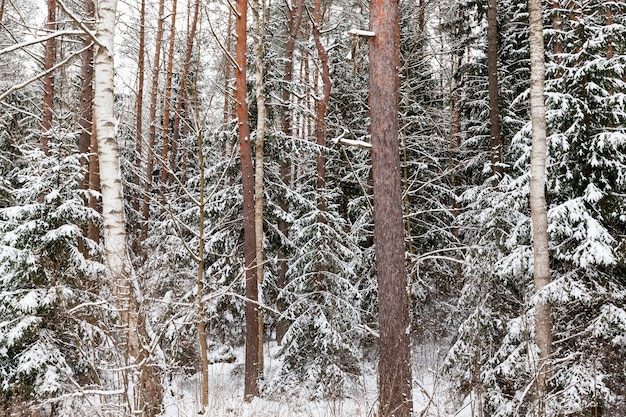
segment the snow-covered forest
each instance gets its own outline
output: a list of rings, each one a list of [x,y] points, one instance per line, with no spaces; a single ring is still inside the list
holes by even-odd
[[[0,416],[179,417],[185,416],[626,417],[626,0],[4,0],[0,2]]]

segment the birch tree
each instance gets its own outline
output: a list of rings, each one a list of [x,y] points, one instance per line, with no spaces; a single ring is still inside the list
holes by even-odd
[[[530,35],[529,39],[531,68],[530,93],[532,136],[530,191],[530,200],[532,224],[533,252],[534,265],[533,269],[535,293],[537,297],[535,308],[535,342],[539,351],[539,358],[537,369],[535,392],[537,404],[536,415],[542,417],[549,372],[549,361],[552,339],[551,310],[549,302],[544,299],[541,291],[550,281],[550,262],[548,249],[548,225],[545,193],[547,148],[546,144],[547,128],[544,95],[545,69],[542,4],[540,0],[529,0],[528,5]]]
[[[126,224],[124,212],[124,201],[118,139],[118,122],[114,113],[114,38],[117,0],[99,0],[96,5],[96,37],[98,41],[94,53],[94,92],[93,115],[98,145],[98,152],[100,171],[105,266],[114,300],[120,313],[118,340],[128,366],[139,355],[139,340],[137,330],[137,305],[132,301],[126,230]],[[135,401],[131,386],[125,387],[132,408]]]

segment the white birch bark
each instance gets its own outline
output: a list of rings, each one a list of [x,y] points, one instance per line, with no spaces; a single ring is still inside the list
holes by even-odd
[[[547,129],[544,93],[545,72],[542,5],[541,0],[529,0],[528,4],[530,27],[530,50],[531,72],[530,97],[532,133],[531,169],[530,186],[530,200],[532,223],[534,266],[534,279],[535,293],[540,292],[550,281],[550,266],[547,229],[548,225],[545,192],[547,147],[546,143]],[[549,358],[551,351],[552,336],[550,310],[550,303],[539,298],[535,307],[535,341],[539,351],[539,359],[537,372],[536,391],[537,408],[536,415],[542,415],[546,392],[547,379],[549,374]]]
[[[131,292],[123,196],[118,140],[117,136],[118,124],[114,111],[114,36],[117,0],[97,0],[96,5],[96,35],[99,41],[94,50],[94,91],[93,116],[98,146],[102,203],[104,254],[108,278],[116,305],[120,312],[120,332],[117,336],[122,356],[126,359],[127,364],[133,364],[138,352],[137,317],[134,305],[131,301]],[[127,378],[123,377],[126,384],[129,408],[134,409],[135,398]]]
[[[128,283],[126,235],[119,153],[117,138],[117,126],[118,122],[114,114],[114,66],[113,55],[114,33],[116,10],[116,0],[99,0],[97,8],[97,34],[102,46],[96,46],[94,57],[94,97],[93,110],[98,146],[102,194],[103,228],[105,259],[108,274],[113,286],[113,293],[120,301],[128,299],[129,287]]]

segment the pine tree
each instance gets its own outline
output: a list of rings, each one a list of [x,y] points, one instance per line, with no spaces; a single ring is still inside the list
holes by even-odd
[[[82,385],[99,383],[98,373],[93,363],[97,346],[93,337],[101,337],[106,334],[100,326],[101,312],[88,306],[101,301],[98,293],[104,273],[104,266],[95,260],[101,256],[99,245],[83,236],[83,228],[90,222],[100,223],[99,214],[84,206],[85,191],[80,189],[84,174],[74,141],[74,136],[66,132],[65,136],[57,136],[50,143],[48,156],[26,144],[18,145],[14,150],[14,166],[20,170],[12,172],[13,183],[9,188],[13,197],[11,205],[0,209],[0,273],[0,348],[2,384],[0,388],[3,408],[15,401],[37,401],[74,391]]]

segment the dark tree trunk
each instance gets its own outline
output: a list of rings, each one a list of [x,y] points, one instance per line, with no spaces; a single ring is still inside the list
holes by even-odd
[[[553,53],[557,62],[561,59],[558,56],[563,52],[563,47],[560,41],[560,37],[558,33],[562,30],[562,21],[559,2],[558,0],[548,0],[549,7],[551,8],[552,17],[551,21],[552,28],[555,33],[554,38],[552,46]]]
[[[250,402],[258,393],[259,362],[258,347],[258,288],[255,257],[256,251],[255,220],[254,177],[248,116],[246,81],[247,0],[237,0],[236,29],[236,56],[237,68],[235,68],[236,80],[236,95],[242,176],[244,249],[244,254],[246,289],[246,340],[244,400]]]
[[[188,80],[188,76],[191,65],[191,61],[196,33],[200,7],[200,0],[196,0],[194,6],[194,12],[191,25],[188,31],[185,58],[183,65],[182,77],[180,90],[177,99],[173,128],[172,141],[172,149],[170,157],[170,167],[172,172],[176,172],[176,164],[181,125],[186,108]]]
[[[321,0],[315,0],[314,4],[312,33],[316,47],[321,68],[322,96],[315,103],[315,133],[317,149],[316,168],[317,177],[316,182],[318,218],[318,223],[324,223],[325,219],[323,214],[326,210],[325,191],[326,186],[325,153],[326,122],[325,117],[330,96],[331,87],[328,54],[321,41],[321,27],[323,23],[323,19],[321,5]],[[323,276],[323,266],[320,262],[317,267],[317,287],[318,301],[320,300],[322,291],[324,287]],[[315,95],[317,95],[319,78],[315,76]]]
[[[92,124],[93,78],[93,48],[89,48],[81,54],[81,85],[80,98],[79,119],[78,123],[80,127],[78,141],[79,152],[84,155],[88,155],[91,142]],[[84,12],[87,22],[94,18],[94,5],[92,0],[85,0],[84,5]],[[86,175],[80,188],[88,189],[89,185],[89,175]],[[87,48],[92,41],[89,37],[85,36],[82,41],[83,48]],[[80,161],[85,170],[89,173],[89,159],[87,158]],[[87,26],[92,26],[89,22]]]
[[[81,89],[79,117],[79,124],[80,128],[79,139],[79,150],[81,154],[90,154],[85,163],[87,171],[83,184],[83,188],[98,192],[100,191],[99,172],[99,168],[97,142],[93,127],[93,114],[92,107],[94,95],[93,86],[93,47],[83,52],[81,59]],[[95,10],[93,0],[84,0],[84,13],[87,21],[86,25],[91,29],[93,25],[90,22],[94,20]],[[95,242],[99,242],[99,228],[93,222],[89,222],[87,229],[87,237]],[[98,199],[94,196],[89,196],[87,205],[94,210],[99,211]],[[84,47],[88,46],[91,41],[87,36],[82,41]]]
[[[285,49],[284,86],[282,93],[282,104],[286,107],[281,114],[282,120],[282,128],[285,138],[291,137],[293,135],[291,121],[292,113],[290,109],[291,96],[289,88],[293,80],[293,69],[294,65],[293,58],[295,47],[295,41],[299,32],[302,19],[303,4],[303,0],[297,0],[297,5],[295,9],[291,3],[287,9],[287,35],[288,37]],[[287,278],[288,264],[287,255],[280,245],[278,256],[278,288],[283,289],[287,283]],[[281,179],[286,190],[290,185],[290,173],[291,169],[290,162],[286,157],[281,161],[280,170]],[[280,344],[287,329],[287,324],[282,320],[278,322],[276,329],[276,335],[277,343]],[[279,220],[278,227],[282,235],[287,238],[289,233],[287,224],[284,220]],[[282,197],[279,203],[283,212],[288,213],[288,205],[286,199]],[[279,311],[283,311],[287,307],[278,303]]]
[[[177,0],[173,0],[172,5],[170,35],[167,61],[166,78],[165,94],[163,116],[163,132],[162,155],[161,180],[162,184],[166,184],[168,177],[168,163],[167,165],[170,142],[170,116],[172,89],[173,63],[173,59],[176,37]]]
[[[138,190],[141,186],[140,171],[141,173],[141,156],[143,152],[143,101],[144,91],[145,69],[145,28],[146,6],[146,0],[141,0],[139,38],[138,65],[138,81],[136,105],[136,140],[135,167],[136,168],[135,183]],[[135,232],[133,249],[137,254],[142,246],[139,244],[142,228],[139,233]],[[133,207],[138,216],[139,214],[141,197],[138,194],[133,201]]]
[[[49,155],[49,145],[50,131],[52,126],[54,93],[54,76],[53,72],[48,72],[43,78],[43,87],[44,93],[43,98],[42,117],[41,128],[42,134],[41,143],[42,149],[45,155]],[[46,41],[45,48],[44,70],[48,71],[56,64],[56,41],[54,37]],[[55,0],[47,0],[47,29],[49,33],[53,33],[56,29],[56,4]]]
[[[398,131],[398,77],[397,73],[399,42],[398,0],[373,0],[370,5],[371,30],[376,34],[370,42],[370,93],[369,97],[372,141],[372,167],[374,194],[374,233],[378,281],[380,342],[379,377],[379,416],[384,417],[410,417],[412,410],[412,378],[410,358],[410,345],[409,318],[402,210],[402,202]]]
[[[488,6],[487,17],[488,23],[487,30],[488,52],[487,60],[488,62],[488,84],[489,106],[491,167],[494,178],[493,182],[494,186],[498,184],[503,172],[501,163],[503,143],[500,128],[500,109],[498,87],[498,68],[497,64],[498,46],[497,5],[497,0],[488,0]]]
[[[89,189],[100,193],[100,176],[99,169],[98,146],[97,137],[95,133],[95,129],[92,129],[92,133],[90,139],[90,146],[89,150],[90,154],[89,159],[89,168],[88,185]],[[100,231],[98,226],[92,222],[89,222],[87,234],[88,238],[95,242],[100,242]],[[88,206],[95,211],[101,212],[99,201],[95,196],[90,196]]]
[[[144,188],[145,192],[142,216],[143,224],[142,222],[141,241],[143,241],[147,238],[149,217],[151,200],[150,196],[152,191],[152,180],[154,168],[154,155],[153,155],[156,138],[156,119],[157,107],[158,85],[159,72],[162,41],[164,13],[164,0],[159,0],[159,6],[153,67],[152,82],[150,101],[149,126],[148,142],[146,152],[146,178]]]
[[[316,161],[317,173],[317,181],[316,186],[318,194],[318,210],[321,212],[325,211],[324,191],[326,186],[325,163],[325,144],[326,128],[325,117],[328,104],[330,97],[331,86],[330,79],[330,72],[328,60],[328,54],[321,42],[321,27],[323,20],[321,6],[321,0],[315,0],[313,14],[313,26],[312,31],[322,71],[321,75],[322,79],[322,96],[316,102],[316,110],[315,131],[316,143],[318,147],[318,153]]]
[[[223,124],[226,125],[231,121],[232,115],[232,106],[230,92],[231,70],[231,64],[228,58],[227,54],[230,54],[232,50],[232,42],[231,38],[232,28],[232,12],[228,17],[227,35],[225,43],[225,48],[227,53],[224,53],[224,88],[223,119]]]
[[[606,7],[605,11],[606,21],[606,26],[610,26],[614,23],[613,14],[611,8],[611,3],[610,1],[606,1]],[[614,56],[614,52],[613,41],[611,36],[609,36],[608,39],[607,51],[606,56],[607,60],[611,60]]]

